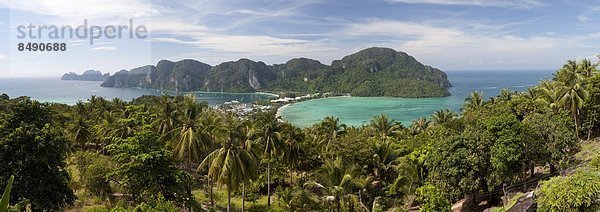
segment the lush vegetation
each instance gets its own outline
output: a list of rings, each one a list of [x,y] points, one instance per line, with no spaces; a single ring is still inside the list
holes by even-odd
[[[450,85],[445,73],[437,69],[421,64],[414,58],[405,53],[386,48],[369,48],[347,56],[340,60],[336,61],[330,66],[324,65],[315,60],[303,58],[290,59],[286,64],[267,65],[261,61],[257,62],[247,59],[222,63],[214,67],[194,60],[184,60],[177,62],[162,60],[155,66],[145,66],[128,71],[120,71],[105,81],[101,86],[112,87],[139,87],[161,89],[169,89],[177,91],[193,91],[242,92],[264,91],[286,93],[292,92],[305,93],[323,93],[350,94],[354,96],[428,97],[449,96],[447,89]]]
[[[370,123],[359,127],[348,127],[332,116],[310,127],[301,129],[275,118],[274,112],[256,112],[241,119],[234,114],[211,108],[189,96],[145,96],[129,102],[92,97],[89,101],[71,105],[40,103],[25,97],[0,99],[0,162],[0,187],[4,188],[11,175],[15,176],[9,202],[13,210],[54,210],[58,208],[97,211],[178,211],[182,210],[319,211],[379,211],[394,210],[449,211],[452,202],[464,199],[463,207],[471,208],[501,206],[504,192],[521,192],[535,189],[538,181],[562,174],[542,183],[537,193],[539,209],[543,211],[592,210],[598,206],[600,156],[592,154],[589,164],[575,157],[581,147],[580,139],[594,138],[598,131],[600,73],[586,60],[580,62],[570,61],[551,78],[524,92],[504,90],[496,97],[485,100],[482,94],[476,92],[467,97],[460,115],[448,109],[437,111],[428,118],[415,119],[410,126],[404,126],[383,114],[372,119]]]

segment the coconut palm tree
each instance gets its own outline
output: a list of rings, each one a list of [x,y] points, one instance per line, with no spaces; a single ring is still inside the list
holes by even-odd
[[[388,116],[384,114],[380,114],[379,116],[374,117],[371,121],[369,125],[369,128],[383,141],[385,141],[388,137],[398,133],[398,131],[402,129],[402,125],[398,124],[396,124],[394,120],[389,118]]]
[[[213,145],[227,139],[229,134],[230,130],[224,123],[228,123],[218,114],[210,111],[204,111],[203,114],[205,115],[200,118],[199,128],[200,134],[198,135],[200,139],[198,140],[209,141],[205,147]],[[211,206],[214,206],[213,185],[212,177],[208,176],[208,182],[210,201]],[[233,120],[230,116],[228,120],[237,121],[237,117]],[[231,126],[229,127],[238,125],[228,125]]]
[[[398,160],[400,156],[400,152],[391,146],[391,142],[385,141],[381,142],[373,142],[372,147],[374,153],[371,160],[371,170],[370,175],[372,175],[375,179],[380,180],[386,180],[390,178],[393,174],[392,173],[399,161]]]
[[[555,112],[553,113],[557,113],[560,108],[560,87],[558,86],[558,82],[546,79],[541,81],[537,88],[538,89],[540,94],[539,95],[536,99],[536,101],[542,103],[550,108]]]
[[[448,109],[444,109],[436,111],[431,115],[431,117],[432,123],[437,126],[442,125],[443,125],[450,122],[456,118],[456,114],[452,111]]]
[[[115,110],[120,111],[124,111],[125,109],[125,102],[119,98],[114,98],[112,101],[112,105]]]
[[[502,89],[498,95],[496,99],[502,101],[510,101],[517,93],[518,92],[507,89]]]
[[[584,59],[578,63],[578,74],[579,74],[587,78],[588,77],[590,77],[595,74],[598,70],[597,70],[595,65],[593,65],[589,59]]]
[[[429,126],[431,122],[425,118],[423,117],[421,117],[417,119],[412,121],[410,128],[411,131],[413,135],[417,135],[425,131]]]
[[[282,150],[282,137],[280,132],[282,127],[280,122],[277,119],[274,112],[267,112],[258,114],[257,120],[259,126],[257,132],[257,138],[256,140],[259,144],[264,145],[264,150],[263,154],[267,155],[267,187],[268,197],[267,204],[270,208],[271,200],[271,177],[270,172],[272,155]]]
[[[576,134],[580,125],[579,121],[581,113],[581,109],[583,106],[584,99],[588,97],[588,92],[578,83],[571,86],[563,88],[564,92],[560,98],[560,103],[562,106],[570,111],[574,120]]]
[[[304,139],[304,135],[302,131],[298,128],[289,123],[285,123],[282,128],[281,134],[285,148],[283,152],[283,156],[285,163],[289,166],[289,170],[290,184],[293,184],[293,174],[294,166],[298,161],[300,153],[300,148],[298,143]]]
[[[346,125],[340,123],[339,118],[335,118],[331,116],[325,118],[322,122],[318,124],[318,128],[321,132],[320,131],[321,135],[325,136],[325,138],[320,140],[326,142],[324,150],[328,151],[329,147],[333,141],[334,142],[338,137],[338,136],[342,135],[346,133]]]
[[[357,168],[354,166],[348,166],[342,163],[342,159],[338,158],[334,160],[326,160],[322,166],[317,172],[313,174],[314,181],[307,182],[305,185],[308,189],[319,190],[327,195],[326,200],[334,203],[337,212],[341,211],[342,204],[348,204],[348,211],[353,211],[355,204],[363,204],[358,202],[357,195],[360,189],[364,187],[364,180],[357,175]]]
[[[206,156],[199,166],[198,171],[208,166],[208,173],[211,178],[215,179],[218,184],[223,185],[227,187],[228,199],[227,211],[231,211],[231,191],[236,189],[241,185],[250,180],[255,179],[258,173],[258,161],[251,151],[246,149],[236,125],[229,133],[228,139],[221,143],[221,146]]]
[[[177,126],[179,121],[177,115],[177,109],[172,99],[168,96],[162,96],[159,101],[158,105],[160,106],[159,114],[153,122],[152,125],[157,129],[159,134],[163,135],[169,132]]]
[[[586,97],[587,99],[588,93],[584,87],[585,80],[579,69],[582,65],[578,65],[575,60],[569,60],[555,75],[555,80],[559,81],[559,86],[558,93],[559,91],[558,100],[559,106],[564,108],[570,112],[574,120],[575,126],[575,131],[578,132],[579,124],[580,111],[583,106],[583,102]],[[589,74],[591,75],[591,71]]]
[[[196,104],[194,96],[185,96],[184,101],[182,119],[182,124],[160,138],[168,140],[173,147],[176,158],[181,159],[190,167],[192,163],[200,161],[201,151],[207,148],[211,141],[206,136],[202,136],[202,126],[200,125],[200,121],[203,108],[202,105]]]
[[[78,117],[74,124],[73,125],[70,130],[71,131],[72,139],[72,143],[80,148],[85,148],[86,143],[88,143],[92,137],[92,129],[88,123],[87,123],[83,117]]]
[[[526,99],[532,101],[536,101],[540,96],[540,91],[535,87],[529,87],[528,89],[520,94],[520,96],[525,98]]]
[[[90,112],[88,108],[84,102],[80,101],[79,101],[75,103],[75,108],[77,115],[79,115],[81,117],[85,117],[87,119],[89,118],[89,114]]]
[[[235,114],[229,114],[231,115],[229,119],[233,124],[230,125],[234,127],[236,133],[234,134],[238,139],[243,149],[250,152],[254,154],[254,149],[255,145],[253,145],[255,133],[255,126],[252,122],[247,120],[243,121],[240,121]],[[258,169],[254,175],[250,176],[242,183],[242,212],[245,210],[245,184],[252,180],[255,180],[258,176]],[[257,162],[258,167],[258,159],[256,156]]]
[[[117,137],[113,137],[113,135],[112,134],[117,121],[116,116],[117,116],[115,111],[107,111],[101,118],[101,119],[98,124],[94,125],[94,130],[96,137],[99,142],[101,146],[102,151],[104,154],[104,147],[109,144],[115,139],[117,139]]]
[[[483,93],[475,91],[474,91],[466,98],[462,109],[465,111],[477,109],[483,106],[484,102],[483,97]]]
[[[397,195],[399,194],[404,195],[408,194],[413,193],[419,182],[423,182],[424,175],[423,170],[424,169],[418,162],[410,160],[406,156],[401,158],[397,159],[397,165],[393,167],[396,168],[396,172],[398,173],[397,177],[388,189],[388,193]]]

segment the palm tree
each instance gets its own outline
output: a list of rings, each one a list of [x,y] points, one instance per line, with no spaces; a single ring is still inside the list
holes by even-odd
[[[546,79],[545,79],[540,82],[540,83],[537,88],[539,90],[540,94],[536,99],[537,102],[540,102],[546,105],[554,111],[554,113],[558,113],[558,111],[560,107],[560,87],[558,86],[558,82]]]
[[[112,105],[115,110],[120,111],[124,111],[125,109],[125,102],[124,102],[119,98],[114,98],[112,101]]]
[[[219,141],[226,140],[228,135],[229,135],[230,129],[222,123],[227,123],[221,118],[220,114],[217,114],[210,111],[205,111],[204,113],[205,115],[200,119],[199,128],[200,133],[199,136],[200,140],[204,141],[208,141],[206,146],[209,146],[218,143]],[[211,206],[214,206],[213,185],[212,178],[208,175],[208,182],[210,201]],[[234,121],[239,119],[231,119],[231,116],[228,120],[234,120]],[[228,125],[231,126],[238,126],[236,125]]]
[[[512,91],[508,89],[502,89],[497,97],[497,100],[504,101],[509,101],[517,94],[516,91]]]
[[[259,126],[257,134],[258,138],[256,141],[260,144],[264,145],[264,151],[263,153],[267,155],[267,186],[268,198],[267,203],[270,208],[271,202],[271,177],[270,172],[271,164],[271,160],[273,153],[281,151],[282,141],[282,137],[280,133],[281,129],[281,124],[275,116],[275,113],[271,112],[259,113],[257,119]]]
[[[228,200],[227,211],[231,211],[231,191],[242,185],[247,181],[256,178],[258,171],[258,161],[251,151],[247,150],[244,146],[242,141],[239,136],[240,132],[235,128],[228,133],[230,134],[227,140],[221,144],[221,147],[208,154],[198,167],[198,171],[208,166],[208,172],[210,177],[216,180],[218,184],[227,186]]]
[[[452,111],[448,109],[442,109],[444,110],[439,110],[434,112],[431,116],[432,123],[437,126],[447,124],[445,123],[449,123],[456,118],[456,114]]]
[[[110,133],[110,137],[117,138],[126,138],[132,136],[135,132],[137,126],[138,128],[138,125],[135,119],[131,116],[133,112],[126,110],[123,115],[125,117],[118,119],[116,119],[114,123],[111,127]]]
[[[526,91],[522,92],[520,96],[525,98],[526,99],[531,101],[535,101],[540,97],[539,90],[535,87],[529,87]]]
[[[408,194],[413,193],[419,182],[423,182],[424,174],[423,167],[417,162],[407,158],[408,157],[402,157],[397,160],[396,171],[398,173],[397,177],[392,184],[388,189],[388,193],[397,195],[399,194],[404,195]]]
[[[392,148],[391,143],[392,142],[385,141],[381,142],[374,142],[372,149],[375,150],[371,161],[372,173],[370,173],[375,179],[380,180],[386,180],[390,178],[393,170],[398,163],[398,161],[400,154],[398,150]]]
[[[471,110],[477,109],[483,106],[484,102],[483,98],[483,94],[480,92],[474,91],[466,98],[462,109],[466,111]]]
[[[339,135],[341,135],[345,134],[346,130],[346,125],[340,123],[339,118],[335,118],[330,116],[325,118],[322,122],[318,124],[318,128],[325,137],[327,139],[322,139],[326,142],[325,147],[325,151],[328,151],[328,149],[331,144],[331,143],[335,141]]]
[[[234,135],[238,138],[243,149],[250,152],[250,153],[254,153],[253,145],[253,141],[255,134],[255,127],[253,122],[245,120],[240,122],[240,121],[235,114],[230,114],[229,120],[231,120],[231,126],[236,126],[232,129],[235,129],[235,134],[229,134]],[[242,212],[245,210],[245,183],[251,180],[255,180],[258,176],[258,169],[253,176],[249,176],[242,184]],[[259,163],[257,157],[257,162],[257,166]]]
[[[174,128],[160,138],[166,140],[173,146],[175,157],[185,163],[188,170],[192,171],[192,164],[199,162],[206,149],[221,137],[224,127],[219,116],[212,115],[208,112],[202,113],[206,106],[205,104],[197,104],[193,95],[184,96],[183,105],[181,125]],[[180,123],[173,119],[173,110],[166,105],[163,109],[163,119],[161,122],[163,129],[168,128],[171,123]],[[214,206],[211,178],[209,174],[208,183],[211,205]],[[200,116],[205,113],[204,117]]]
[[[80,148],[84,148],[86,144],[90,140],[92,136],[92,132],[91,128],[88,123],[87,123],[83,117],[78,117],[76,121],[71,128],[72,140],[73,144],[80,147]]]
[[[376,135],[384,141],[390,136],[395,134],[400,130],[402,129],[402,125],[396,124],[394,120],[389,118],[388,116],[384,114],[380,114],[379,116],[374,117],[371,121],[370,126],[369,124],[370,129],[374,131]]]
[[[152,125],[155,126],[160,134],[163,135],[169,132],[177,126],[179,121],[177,117],[177,110],[175,105],[172,100],[169,96],[162,96],[159,101],[158,105],[161,106],[159,113],[155,120],[153,121]]]
[[[90,112],[86,106],[82,101],[78,101],[75,105],[75,109],[77,114],[82,117],[89,118],[89,112]]]
[[[336,211],[341,211],[341,207],[344,202],[349,206],[348,211],[353,211],[354,205],[356,203],[361,204],[354,192],[357,192],[364,187],[364,180],[356,175],[357,170],[355,166],[347,166],[343,164],[341,159],[339,158],[333,160],[326,160],[322,167],[314,174],[314,181],[306,182],[305,187],[314,190],[321,190],[328,195],[327,200],[334,203],[336,207]]]
[[[562,68],[557,71],[554,75],[554,80],[566,84],[568,86],[578,81],[581,75],[579,75],[578,66],[577,62],[574,60],[568,60],[563,66]]]
[[[115,111],[107,111],[103,116],[101,120],[98,124],[94,126],[95,128],[94,132],[96,133],[98,140],[102,147],[101,147],[103,154],[104,152],[104,147],[108,144],[110,144],[114,139],[118,139],[115,137],[113,137],[113,131],[116,125],[117,120],[116,119]]]
[[[560,98],[561,105],[570,111],[574,120],[576,134],[580,125],[579,120],[581,113],[581,109],[583,106],[584,99],[588,97],[588,92],[578,83],[571,86],[563,88],[565,90]]]
[[[289,166],[289,170],[290,184],[293,184],[293,174],[294,166],[298,161],[300,153],[300,148],[298,143],[304,139],[304,135],[300,129],[296,127],[289,123],[285,123],[282,128],[281,134],[285,148],[285,151],[283,151],[283,156],[284,160],[287,164]]]
[[[579,69],[581,66],[577,64],[576,60],[570,60],[555,74],[555,78],[560,84],[559,95],[557,96],[559,99],[558,105],[570,111],[575,123],[575,129],[576,133],[578,132],[580,112],[581,108],[582,108],[584,99],[588,96],[588,93],[584,87],[585,82],[584,77]],[[591,75],[591,71],[589,74]]]
[[[596,67],[593,65],[589,59],[584,59],[578,63],[578,73],[587,78],[588,77],[590,77],[596,73],[597,71]]]
[[[195,97],[191,96],[186,96],[184,100],[183,111],[182,124],[163,136],[161,139],[165,139],[170,140],[174,150],[175,156],[187,163],[189,169],[192,163],[197,162],[200,160],[201,151],[207,148],[211,141],[205,136],[201,136],[202,128],[200,124],[200,117],[203,107],[195,102]]]
[[[410,128],[411,132],[414,134],[412,135],[417,135],[425,131],[429,126],[431,122],[426,119],[427,118],[421,117],[417,119],[412,121]]]

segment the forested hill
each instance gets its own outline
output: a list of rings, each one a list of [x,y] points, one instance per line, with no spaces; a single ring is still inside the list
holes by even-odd
[[[344,57],[340,60],[334,60],[330,66],[323,64],[316,60],[304,58],[294,58],[283,64],[268,65],[262,62],[243,59],[236,61],[225,62],[213,67],[195,60],[184,60],[177,62],[162,60],[156,66],[150,65],[118,72],[105,81],[101,86],[108,87],[135,87],[173,90],[178,91],[208,91],[241,92],[267,91],[280,92],[301,92],[314,93],[318,92],[349,93],[354,96],[430,97],[449,96],[447,88],[451,86],[446,74],[440,70],[420,63],[413,57],[406,53],[387,48],[372,47]]]

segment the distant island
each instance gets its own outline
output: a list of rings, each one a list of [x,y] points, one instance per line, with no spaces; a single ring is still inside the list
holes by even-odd
[[[165,60],[159,61],[157,65],[148,65],[132,69],[119,71],[104,81],[101,86],[108,87],[134,87],[171,90],[184,92],[191,91],[228,92],[253,92],[260,91],[283,92],[318,93],[334,93],[370,97],[374,96],[407,97],[413,98],[426,97],[441,97],[450,95],[447,88],[451,86],[446,74],[441,70],[422,64],[406,53],[387,48],[372,47],[344,57],[340,60],[334,60],[330,66],[323,64],[316,60],[304,58],[294,58],[283,64],[268,65],[262,62],[243,59],[237,61],[225,62],[213,67],[207,64],[194,60],[188,59],[176,62]]]
[[[64,74],[61,78],[61,80],[68,80],[87,81],[103,81],[107,80],[110,76],[110,74],[108,73],[102,74],[102,72],[95,70],[88,70],[83,73],[84,74],[79,75],[73,72],[68,73]]]

